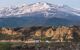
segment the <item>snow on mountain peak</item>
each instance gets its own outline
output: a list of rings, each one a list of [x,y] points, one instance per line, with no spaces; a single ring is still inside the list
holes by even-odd
[[[54,12],[56,12],[56,11],[63,11],[63,12],[74,13],[74,14],[77,14],[77,13],[80,14],[80,11],[78,11],[65,5],[62,6],[54,5],[54,4],[46,3],[46,2],[38,2],[39,3],[29,4],[29,5],[25,4],[21,6],[18,6],[18,7],[7,7],[7,8],[2,8],[2,9],[0,9],[0,17],[1,17],[3,16],[6,17],[6,16],[15,16],[15,15],[18,15],[19,16],[19,15],[23,15],[24,14],[34,13],[34,12],[43,12],[46,13],[47,16],[49,13],[50,15],[55,15],[55,13]],[[48,13],[47,11],[52,11]],[[53,11],[53,12],[52,12]]]

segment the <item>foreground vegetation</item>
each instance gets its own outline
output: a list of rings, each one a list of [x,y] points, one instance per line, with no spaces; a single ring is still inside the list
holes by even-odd
[[[78,26],[66,26],[52,27],[53,26],[48,27],[44,27],[40,26],[41,27],[37,27],[23,28],[24,27],[16,28],[1,28],[0,31],[0,50],[27,50],[25,49],[29,50],[33,49],[34,50],[58,50],[56,49],[61,50],[59,49],[64,50],[74,50],[72,49],[76,50],[76,49],[80,50],[79,46],[80,48],[80,27]]]
[[[80,43],[68,42],[61,42],[47,43],[46,42],[40,43],[35,43],[35,45],[28,44],[24,43],[18,43],[4,42],[0,42],[0,50],[80,50]]]

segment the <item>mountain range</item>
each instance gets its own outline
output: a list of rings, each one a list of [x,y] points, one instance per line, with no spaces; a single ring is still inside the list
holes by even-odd
[[[28,26],[46,26],[61,25],[80,25],[79,22],[80,24],[80,10],[77,10],[66,5],[63,5],[61,6],[49,3],[41,2],[37,2],[39,3],[35,3],[27,5],[27,4],[15,7],[8,7],[0,8],[0,27],[13,27]]]

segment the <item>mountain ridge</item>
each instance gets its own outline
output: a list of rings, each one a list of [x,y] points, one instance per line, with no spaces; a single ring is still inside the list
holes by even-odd
[[[67,12],[67,13],[75,14],[75,15],[80,15],[80,11],[78,11],[75,9],[72,8],[66,5],[63,5],[63,6],[58,6],[58,5],[50,4],[50,3],[45,3],[45,2],[38,2],[39,3],[29,4],[29,5],[23,5],[23,6],[14,7],[13,9],[11,6],[10,8],[3,8],[3,9],[0,9],[0,16],[2,18],[3,17],[3,18],[7,18],[5,16],[16,16],[17,15],[17,17],[20,17],[22,15],[26,14],[28,15],[32,13],[35,13],[35,12],[41,12],[45,14],[49,13],[47,11],[50,11],[50,10],[55,12],[55,11],[63,11],[63,12]],[[44,12],[43,12],[44,11]]]
[[[66,5],[60,6],[48,3],[43,3],[45,2],[41,3],[43,2],[39,2],[37,3],[26,5],[21,6],[12,8],[5,8],[1,10],[0,8],[0,27],[16,27],[25,26],[23,27],[28,26],[46,26],[61,25],[80,25],[79,22],[80,24],[80,18],[79,14],[80,16],[80,11],[77,10]]]

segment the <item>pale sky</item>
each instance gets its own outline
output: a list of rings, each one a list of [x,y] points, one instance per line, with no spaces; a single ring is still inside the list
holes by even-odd
[[[39,2],[45,2],[54,4],[63,5],[61,4],[67,5],[71,7],[79,9],[80,7],[80,0],[0,0],[0,7],[13,6],[25,4],[29,4]]]

